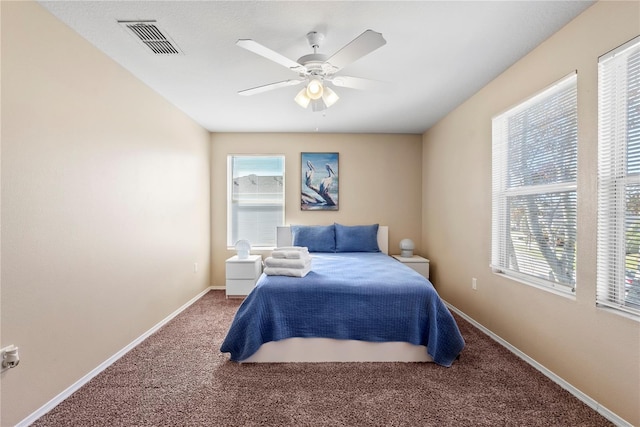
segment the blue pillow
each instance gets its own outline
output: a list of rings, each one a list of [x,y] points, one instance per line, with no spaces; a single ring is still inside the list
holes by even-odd
[[[330,252],[332,253],[336,251],[335,229],[334,225],[326,226],[313,226],[291,225],[292,239],[292,244],[295,246],[302,246],[307,247],[310,252]]]
[[[336,245],[336,252],[380,252],[377,240],[377,237],[379,225],[377,224],[370,225],[348,226],[341,225],[336,223],[335,225]]]

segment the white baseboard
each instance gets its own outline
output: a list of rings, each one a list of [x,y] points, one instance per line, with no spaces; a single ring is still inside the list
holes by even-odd
[[[509,350],[517,356],[532,366],[544,375],[569,392],[585,404],[616,425],[622,427],[632,427],[634,426],[593,399],[524,353],[455,307],[445,301],[445,303],[449,309],[459,315],[488,336]]]
[[[54,408],[72,394],[131,350],[170,321],[212,289],[212,287],[208,287],[146,332],[95,368],[33,413],[18,423],[15,427],[27,427]]]

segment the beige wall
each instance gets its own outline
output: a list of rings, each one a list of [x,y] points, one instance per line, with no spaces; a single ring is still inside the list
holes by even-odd
[[[331,224],[335,222],[352,225],[377,223],[389,226],[389,253],[399,253],[399,241],[406,237],[413,239],[417,246],[416,252],[420,254],[421,204],[421,135],[311,134],[219,134],[212,134],[211,163],[212,172],[211,190],[215,197],[212,201],[212,286],[224,286],[224,260],[236,252],[226,250],[226,231],[227,155],[232,154],[285,154],[285,173],[286,203],[285,220],[287,224]],[[300,211],[300,152],[338,152],[340,181],[339,194],[339,211]]]
[[[433,282],[445,299],[607,408],[636,426],[640,423],[640,323],[595,307],[596,251],[597,95],[597,57],[640,34],[640,2],[601,2],[594,5],[429,130],[423,137],[423,248],[431,261]],[[491,118],[495,115],[573,71],[578,71],[579,169],[578,185],[577,290],[575,299],[563,297],[492,274],[489,267],[491,246]],[[472,277],[478,278],[478,291],[471,290]]]
[[[6,427],[22,420],[209,286],[210,246],[209,133],[78,36],[34,2],[1,2],[2,18],[2,123],[1,324],[1,345],[18,344],[21,357],[20,366],[1,374],[1,425]]]

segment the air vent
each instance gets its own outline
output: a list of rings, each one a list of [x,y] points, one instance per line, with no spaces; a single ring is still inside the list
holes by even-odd
[[[154,20],[150,20],[146,21],[119,21],[117,22],[129,31],[135,38],[157,55],[171,55],[182,54],[182,52],[176,44],[159,28]]]

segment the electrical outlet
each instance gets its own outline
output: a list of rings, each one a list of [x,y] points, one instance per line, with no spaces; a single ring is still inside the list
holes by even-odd
[[[472,285],[471,285],[473,290],[477,290],[477,280],[476,278],[472,278]]]
[[[2,370],[13,368],[18,365],[20,361],[18,351],[18,347],[14,345],[10,345],[0,350],[0,358],[1,362]]]
[[[193,264],[193,272],[196,273],[197,273],[198,269],[198,264],[197,262]]]

